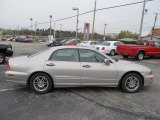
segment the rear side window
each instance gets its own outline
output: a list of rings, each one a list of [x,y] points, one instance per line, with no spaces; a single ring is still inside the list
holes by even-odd
[[[61,61],[69,61],[73,62],[78,61],[78,56],[77,49],[61,49],[56,51],[51,55],[50,60]]]

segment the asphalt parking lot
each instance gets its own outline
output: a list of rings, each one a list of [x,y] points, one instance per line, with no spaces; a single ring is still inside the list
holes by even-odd
[[[122,92],[120,89],[116,88],[89,87],[75,88],[59,88],[53,89],[50,93],[42,95],[36,94],[34,93],[25,86],[13,83],[6,83],[5,78],[4,72],[6,71],[7,67],[5,64],[0,66],[0,120],[160,120],[160,56],[155,58],[147,58],[142,61],[137,61],[132,59],[128,59],[148,67],[152,70],[155,76],[154,83],[150,86],[144,87],[140,92],[132,94]],[[31,54],[47,48],[44,43],[18,43],[10,42],[12,44],[14,52],[14,56],[17,56]],[[122,59],[122,57],[118,55],[114,56],[119,59]],[[3,42],[7,44],[8,42]]]

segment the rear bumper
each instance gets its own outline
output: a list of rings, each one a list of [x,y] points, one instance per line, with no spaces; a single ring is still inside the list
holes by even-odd
[[[110,51],[108,50],[97,50],[101,53],[108,54],[110,54]]]
[[[144,76],[144,85],[148,85],[152,84],[154,77],[154,75],[146,75],[148,76]]]
[[[11,50],[7,50],[5,55],[8,56],[8,57],[13,55],[13,51]]]
[[[11,71],[7,71],[5,72],[6,80],[10,82],[14,82],[26,84],[27,82],[27,80],[29,76],[27,73],[21,72]]]

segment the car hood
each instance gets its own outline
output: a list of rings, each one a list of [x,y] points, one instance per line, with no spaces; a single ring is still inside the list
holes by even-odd
[[[150,70],[149,68],[144,66],[130,61],[120,60],[115,63],[116,65],[118,70],[127,71],[137,71],[141,73],[151,72],[151,68]]]

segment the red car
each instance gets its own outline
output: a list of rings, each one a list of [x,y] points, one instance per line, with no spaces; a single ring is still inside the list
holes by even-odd
[[[124,58],[128,58],[129,56],[134,57],[135,57],[139,60],[143,60],[144,56],[155,56],[160,55],[160,41],[146,40],[142,41],[139,41],[137,45],[128,45],[126,44],[125,46],[125,44],[117,46],[116,50],[118,54],[122,55]]]
[[[70,40],[64,43],[63,45],[73,45],[76,46],[79,42],[80,44],[80,40],[73,39],[71,40]]]

